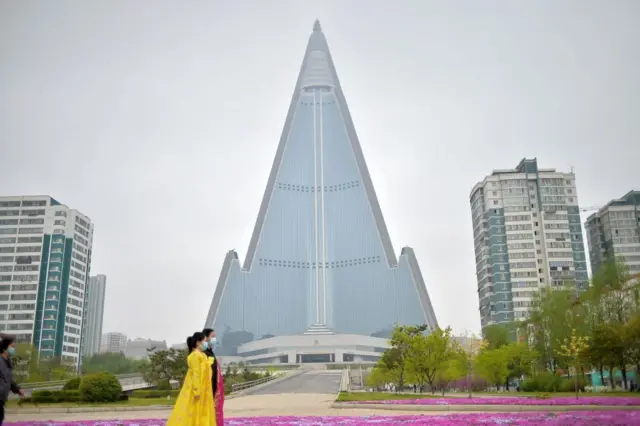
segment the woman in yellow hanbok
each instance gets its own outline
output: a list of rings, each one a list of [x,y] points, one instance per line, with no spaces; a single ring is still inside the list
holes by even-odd
[[[215,426],[216,422],[212,389],[212,360],[203,353],[203,349],[205,341],[205,335],[199,331],[192,336],[187,338],[187,346],[189,353],[187,360],[188,370],[182,388],[172,412],[165,426]]]

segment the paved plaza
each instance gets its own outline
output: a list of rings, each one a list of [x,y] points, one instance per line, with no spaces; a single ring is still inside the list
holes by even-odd
[[[396,415],[408,414],[415,415],[416,411],[395,411],[391,413],[385,410],[341,409],[334,409],[330,407],[336,397],[336,393],[328,394],[317,393],[307,394],[297,394],[284,393],[280,394],[271,394],[249,395],[231,399],[225,402],[225,417],[246,417],[269,416],[346,416],[383,415],[387,416],[391,414]],[[51,420],[62,421],[85,420],[96,420],[168,418],[171,410],[144,410],[146,411],[122,412],[111,411],[107,412],[18,414],[10,414],[6,417],[8,422],[41,421]],[[424,413],[424,415],[441,415],[444,413]]]

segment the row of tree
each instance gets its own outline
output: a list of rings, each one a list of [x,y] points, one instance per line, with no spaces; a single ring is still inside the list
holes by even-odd
[[[77,375],[77,369],[73,366],[65,364],[60,357],[47,357],[41,356],[33,345],[25,343],[17,343],[16,354],[12,359],[14,368],[14,374],[19,382],[39,382],[57,380],[67,380]],[[81,366],[81,374],[87,374],[107,372],[115,375],[135,373],[139,372],[148,362],[147,360],[137,360],[126,358],[122,353],[100,353],[92,356],[83,358]]]
[[[623,388],[628,389],[627,371],[631,370],[640,371],[640,295],[637,282],[629,276],[627,268],[621,263],[609,262],[596,273],[589,288],[584,291],[569,283],[561,288],[541,289],[534,299],[528,318],[521,322],[489,326],[484,329],[482,339],[470,335],[454,339],[450,329],[437,329],[428,333],[426,326],[396,326],[391,339],[391,348],[385,351],[369,377],[369,384],[375,388],[392,383],[399,391],[409,384],[423,391],[427,386],[431,391],[448,389],[455,382],[455,387],[463,387],[470,390],[484,386],[505,387],[509,390],[509,384],[527,378],[548,378],[554,384],[540,385],[552,391],[559,390],[558,377],[571,377],[576,391],[584,386],[586,374],[593,369],[599,372],[602,383],[605,383],[604,370],[613,379],[615,370],[621,372]],[[616,383],[610,379],[613,388]]]

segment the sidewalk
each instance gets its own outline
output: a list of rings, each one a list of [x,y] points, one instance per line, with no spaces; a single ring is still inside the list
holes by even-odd
[[[225,418],[238,417],[278,416],[288,415],[293,416],[352,416],[375,415],[415,415],[416,411],[406,410],[389,412],[378,407],[371,409],[348,408],[344,409],[336,409],[331,407],[336,395],[332,394],[273,394],[269,395],[254,395],[235,398],[225,402]],[[55,420],[59,421],[98,420],[167,419],[171,411],[166,409],[150,410],[146,407],[140,407],[141,411],[120,411],[72,413],[23,413],[17,412],[7,413],[6,422]],[[442,415],[448,413],[442,412],[426,412],[419,414],[430,415]],[[482,411],[474,410],[469,412],[478,413]]]

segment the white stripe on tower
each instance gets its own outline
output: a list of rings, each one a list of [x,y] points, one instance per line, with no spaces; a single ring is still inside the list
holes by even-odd
[[[316,324],[320,323],[319,290],[319,263],[318,236],[318,195],[317,172],[317,145],[316,100],[316,92],[314,89],[313,94],[313,137],[314,143],[313,147],[314,151],[314,224],[315,236],[314,240],[315,244],[315,267],[316,277],[315,282],[316,304]]]
[[[326,272],[327,268],[326,257],[326,239],[325,216],[325,198],[324,175],[324,153],[323,130],[324,123],[323,122],[323,110],[322,106],[323,100],[323,95],[321,90],[320,92],[320,145],[321,153],[320,157],[321,165],[322,205],[322,239],[323,261],[323,320],[322,324],[326,325],[326,312],[327,308],[326,297]]]

